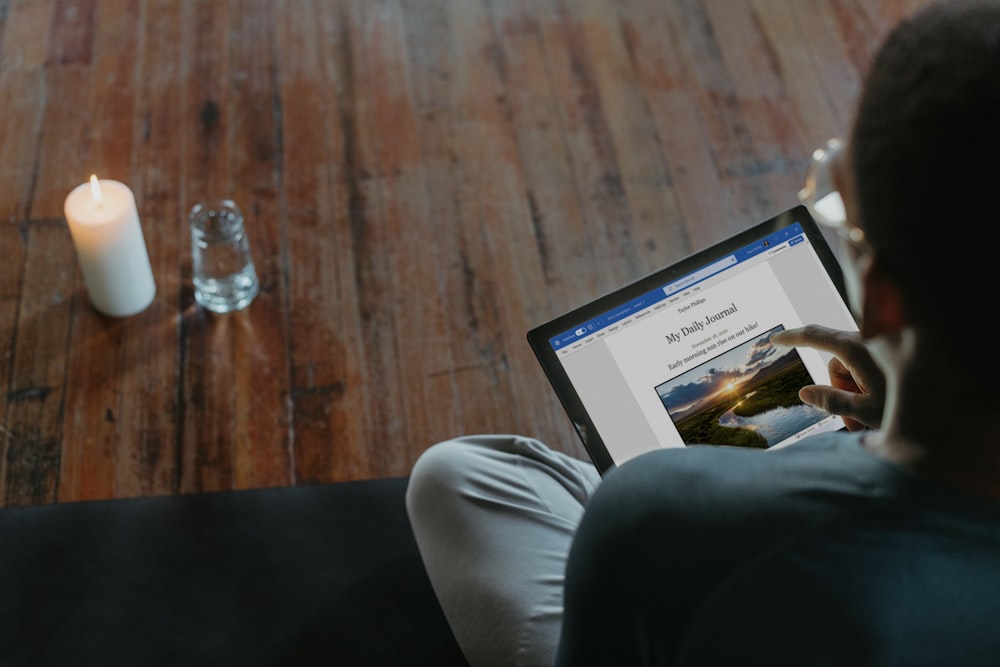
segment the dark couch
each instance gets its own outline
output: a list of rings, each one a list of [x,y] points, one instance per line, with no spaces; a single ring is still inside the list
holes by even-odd
[[[421,564],[404,508],[405,477],[315,486],[63,504],[0,510],[0,662],[4,665],[214,665],[466,665],[443,616]]]

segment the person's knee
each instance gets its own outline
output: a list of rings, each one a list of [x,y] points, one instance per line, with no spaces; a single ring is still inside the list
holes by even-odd
[[[414,464],[409,477],[406,493],[406,502],[407,510],[411,517],[422,515],[428,508],[439,507],[441,503],[454,498],[463,483],[463,479],[468,475],[472,462],[468,445],[458,440],[448,440],[436,444],[423,452]]]

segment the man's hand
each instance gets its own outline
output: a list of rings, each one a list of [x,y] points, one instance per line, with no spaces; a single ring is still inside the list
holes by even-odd
[[[859,334],[832,329],[818,325],[809,325],[772,334],[771,341],[775,344],[792,347],[811,347],[831,353],[835,356],[829,363],[831,386],[809,385],[800,389],[799,396],[802,401],[843,418],[847,428],[852,431],[880,427],[885,401],[885,379]]]

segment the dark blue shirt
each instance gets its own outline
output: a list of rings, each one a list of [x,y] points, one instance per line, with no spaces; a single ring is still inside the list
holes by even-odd
[[[557,665],[929,665],[1000,665],[1000,503],[958,493],[873,456],[860,443],[859,434],[837,433],[813,437],[790,447],[767,451],[705,446],[659,450],[636,458],[607,474],[588,506],[573,543],[567,570],[564,623]]]

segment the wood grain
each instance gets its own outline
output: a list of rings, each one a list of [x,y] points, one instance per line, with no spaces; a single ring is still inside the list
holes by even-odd
[[[18,505],[328,482],[404,475],[427,446],[458,434],[524,432],[578,457],[585,454],[524,339],[528,328],[792,205],[811,148],[847,130],[866,67],[885,32],[926,0],[296,0],[0,0],[0,483],[0,505]],[[150,309],[124,320],[105,318],[90,307],[63,215],[63,199],[92,173],[126,182],[135,191],[158,290]],[[241,208],[263,291],[247,310],[227,315],[209,314],[194,303],[187,214],[197,201],[231,197]]]

